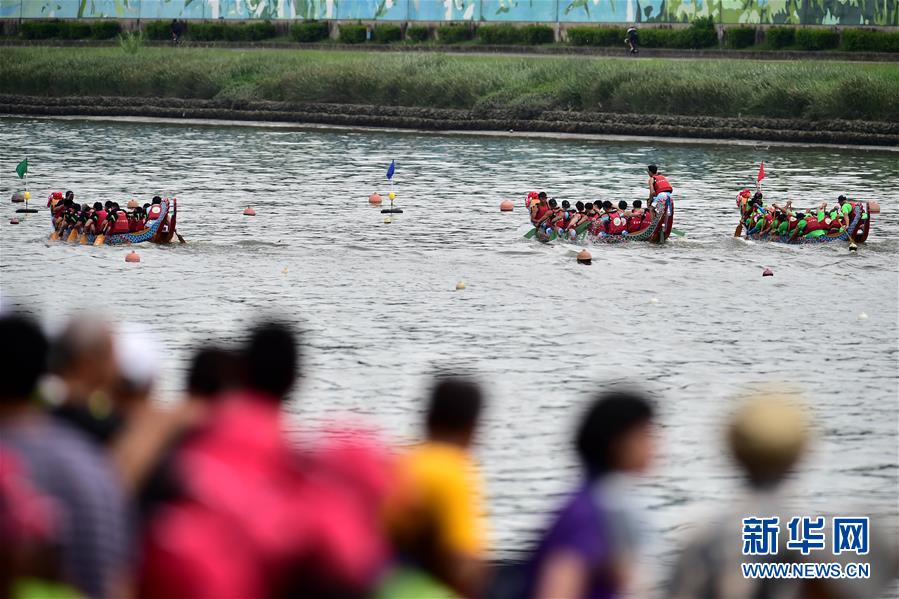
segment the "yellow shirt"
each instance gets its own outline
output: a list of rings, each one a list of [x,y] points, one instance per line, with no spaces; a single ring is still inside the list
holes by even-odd
[[[426,442],[413,448],[398,460],[398,485],[397,494],[388,509],[388,525],[396,538],[413,546],[424,536],[432,536],[437,550],[480,557],[487,551],[480,492],[481,484],[473,462],[465,450],[455,445],[435,442]]]

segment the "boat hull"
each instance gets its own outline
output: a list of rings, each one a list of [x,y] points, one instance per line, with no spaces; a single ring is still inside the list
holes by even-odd
[[[125,245],[149,242],[162,244],[169,243],[175,235],[175,229],[177,214],[177,198],[164,198],[161,203],[161,215],[142,230],[128,233],[108,234],[103,237],[101,244],[106,245]],[[93,245],[99,235],[93,234],[84,234],[77,239],[83,244]]]
[[[587,232],[581,233],[574,239],[558,237],[553,233],[547,234],[539,229],[534,237],[544,243],[556,241],[566,243],[574,243],[582,245],[586,243],[601,244],[613,244],[635,242],[664,243],[671,235],[674,219],[674,202],[669,198],[662,207],[663,209],[654,215],[650,222],[644,229],[625,235],[594,235]]]
[[[869,234],[871,222],[871,214],[868,203],[864,203],[864,206],[854,206],[849,227],[842,231],[809,237],[805,236],[793,238],[789,236],[766,234],[761,235],[747,232],[745,237],[752,240],[801,245],[827,243],[837,241],[862,243],[866,241]]]

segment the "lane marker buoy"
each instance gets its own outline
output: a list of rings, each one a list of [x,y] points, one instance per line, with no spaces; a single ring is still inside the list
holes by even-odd
[[[500,205],[500,212],[509,212],[513,211],[514,203],[510,200],[503,200]]]
[[[16,225],[20,222],[18,218],[14,217],[10,219],[9,223],[12,225]]]
[[[390,224],[392,223],[392,219],[389,216],[384,218],[384,224]]]
[[[380,195],[379,194],[375,192],[370,195],[368,199],[369,204],[374,205],[379,205],[382,203],[382,199]]]
[[[762,274],[763,277],[773,276],[774,274],[772,270],[768,268],[765,268]]]
[[[582,249],[577,255],[577,261],[579,264],[590,265],[592,264],[592,256],[586,249]]]
[[[657,298],[653,297],[654,298],[650,298],[649,303],[652,304],[658,304],[659,302],[659,300]]]
[[[466,287],[465,281],[461,280],[457,282],[456,286],[456,290],[464,290]]]
[[[245,216],[254,216],[256,215],[255,211],[252,207],[248,206],[247,206],[243,212],[244,217]]]
[[[125,263],[140,263],[141,259],[138,253],[133,250],[127,254],[125,258]]]
[[[868,320],[869,317],[868,316],[865,312],[863,312],[858,315],[858,320],[862,321],[864,320]]]

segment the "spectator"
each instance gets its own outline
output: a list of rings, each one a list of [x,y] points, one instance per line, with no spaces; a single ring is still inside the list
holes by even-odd
[[[638,33],[637,29],[633,25],[627,29],[626,33],[625,42],[628,48],[629,54],[636,54],[639,52],[638,47]]]
[[[630,568],[636,553],[636,535],[637,523],[621,491],[617,475],[644,472],[651,462],[653,453],[652,427],[653,411],[647,399],[640,393],[620,390],[600,394],[590,407],[577,432],[575,445],[584,469],[584,477],[577,489],[566,502],[541,540],[533,557],[527,565],[527,595],[543,599],[607,598],[620,596],[633,589],[634,572]]]
[[[0,363],[4,368],[0,381],[0,439],[21,458],[22,466],[30,474],[37,491],[55,501],[58,511],[61,569],[62,577],[87,596],[95,598],[128,596],[128,568],[129,550],[125,503],[106,459],[83,432],[43,413],[33,399],[39,377],[44,373],[47,361],[48,344],[40,328],[29,319],[19,316],[0,316]]]
[[[398,568],[382,595],[401,596],[414,584],[423,590],[429,588],[436,593],[441,585],[464,597],[481,596],[486,579],[486,535],[482,521],[481,484],[475,471],[470,453],[483,405],[481,390],[477,384],[464,378],[448,377],[438,381],[431,394],[426,419],[426,440],[403,456],[398,463],[398,491],[388,510],[388,523],[402,566]],[[414,572],[426,573],[435,581],[429,584]]]
[[[777,516],[783,528],[795,514],[787,510],[781,488],[786,479],[805,454],[810,440],[809,409],[796,401],[781,395],[761,395],[744,402],[731,420],[728,430],[728,446],[747,483],[746,493],[727,503],[732,507],[708,519],[708,526],[699,530],[683,550],[675,564],[666,596],[676,599],[688,599],[710,597],[731,599],[820,597],[835,598],[876,597],[893,581],[897,570],[895,551],[880,535],[871,534],[871,550],[865,561],[872,563],[872,575],[867,580],[809,580],[742,577],[741,563],[762,562],[795,563],[804,561],[823,562],[837,559],[833,555],[810,553],[809,557],[787,547],[783,538],[772,555],[743,555],[742,519],[754,516]],[[824,543],[830,547],[832,538]]]
[[[104,446],[110,444],[123,427],[124,417],[113,403],[113,387],[119,378],[112,329],[104,320],[86,315],[73,317],[53,343],[50,355],[50,369],[55,376],[48,390],[49,399],[54,406],[52,412],[57,419],[82,431],[94,441]]]
[[[147,527],[141,582],[142,596],[149,598],[318,596],[356,596],[367,592],[379,577],[387,552],[376,519],[386,484],[376,462],[377,451],[366,446],[335,448],[327,460],[312,451],[299,452],[281,427],[281,407],[297,378],[299,354],[294,334],[283,324],[262,324],[253,330],[241,356],[246,368],[245,388],[222,399],[213,409],[207,423],[176,452],[173,469],[181,493],[158,509]]]
[[[182,35],[184,31],[184,24],[176,19],[173,19],[171,26],[171,38],[173,44],[180,44]]]

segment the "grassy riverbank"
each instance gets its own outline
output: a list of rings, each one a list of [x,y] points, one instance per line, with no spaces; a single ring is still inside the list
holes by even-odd
[[[345,52],[144,48],[132,55],[117,48],[5,48],[0,66],[0,93],[40,96],[94,96],[190,98],[232,101],[265,100],[304,103],[312,102],[429,108],[452,108],[482,111],[501,109],[526,118],[544,109],[655,115],[776,117],[811,120],[853,119],[899,122],[899,64],[797,63],[715,60],[610,60],[582,58],[384,54]]]

